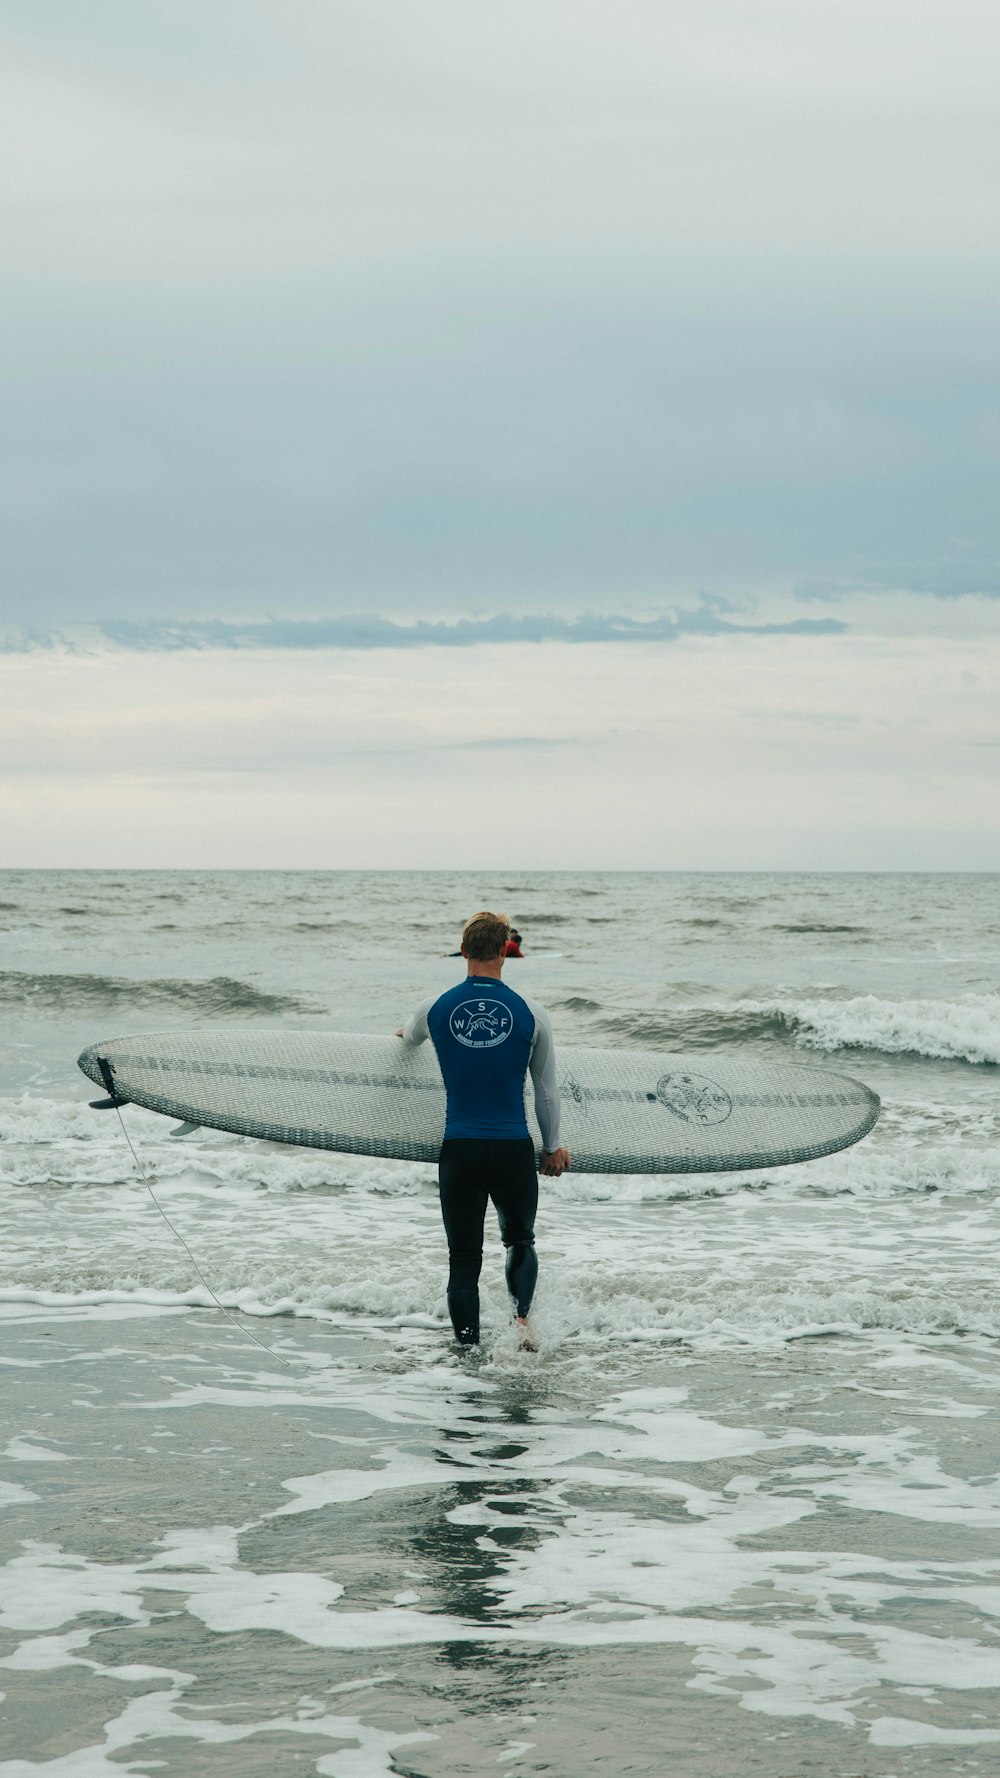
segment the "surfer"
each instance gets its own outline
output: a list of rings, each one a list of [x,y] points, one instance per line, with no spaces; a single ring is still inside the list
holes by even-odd
[[[537,1277],[534,1230],[538,1190],[533,1141],[528,1131],[524,1103],[525,1078],[530,1071],[543,1146],[541,1173],[556,1178],[572,1164],[570,1154],[559,1145],[560,1101],[550,1020],[545,1010],[508,987],[500,979],[512,930],[504,917],[484,910],[470,918],[463,931],[461,953],[467,960],[467,978],[442,995],[427,997],[396,1034],[409,1044],[433,1041],[446,1087],[448,1116],[439,1161],[440,1200],[449,1253],[448,1307],[457,1341],[464,1346],[480,1343],[479,1290],[487,1200],[494,1201],[506,1254],[506,1278],[523,1347],[534,1350],[535,1342],[527,1321]]]

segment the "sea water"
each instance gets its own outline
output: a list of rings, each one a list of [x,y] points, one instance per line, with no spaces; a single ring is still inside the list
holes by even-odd
[[[0,1776],[102,1778],[129,1772],[439,1778],[468,1773],[806,1777],[1000,1772],[1000,1302],[997,1279],[1000,878],[980,876],[7,872],[0,875],[0,1177],[5,1233],[0,1262],[4,1404],[0,1594]],[[740,1174],[544,1181],[539,1219],[538,1355],[515,1348],[495,1227],[488,1229],[479,1353],[453,1350],[444,1303],[446,1260],[432,1168],[287,1148],[204,1131],[178,1139],[164,1120],[130,1107],[124,1121],[169,1227],[141,1179],[116,1114],[94,1112],[74,1058],[86,1042],[132,1032],[219,1024],[390,1032],[422,996],[453,981],[462,920],[482,905],[510,913],[526,946],[507,978],[547,1005],[563,1043],[768,1054],[856,1073],[884,1099],[876,1132],[853,1150],[808,1165]]]

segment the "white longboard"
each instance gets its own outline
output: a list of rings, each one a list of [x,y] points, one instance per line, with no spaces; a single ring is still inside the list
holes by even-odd
[[[273,1031],[247,1027],[125,1037],[95,1044],[79,1057],[80,1069],[108,1093],[110,1102],[132,1102],[192,1125],[329,1150],[419,1161],[436,1161],[443,1134],[446,1095],[432,1044],[410,1047],[397,1038]],[[821,1067],[762,1060],[752,1053],[697,1054],[556,1047],[563,1111],[560,1142],[572,1152],[574,1171],[638,1174],[730,1171],[775,1166],[816,1158],[846,1147],[869,1133],[879,1114],[879,1099],[864,1084]],[[541,1148],[528,1087],[528,1126]]]

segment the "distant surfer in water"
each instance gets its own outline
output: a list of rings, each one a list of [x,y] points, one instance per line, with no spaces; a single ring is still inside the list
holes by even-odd
[[[541,1173],[555,1178],[572,1165],[569,1153],[559,1145],[560,1100],[550,1020],[545,1010],[508,987],[500,980],[512,931],[505,917],[484,910],[471,918],[463,931],[461,953],[467,960],[467,978],[445,993],[424,1000],[397,1034],[410,1045],[433,1041],[446,1087],[447,1117],[439,1164],[441,1207],[449,1251],[448,1307],[457,1341],[466,1346],[480,1343],[479,1280],[482,1265],[484,1222],[489,1198],[496,1207],[506,1258],[506,1275],[522,1346],[533,1351],[537,1346],[527,1320],[538,1274],[533,1232],[539,1194],[533,1142],[528,1130],[524,1104],[525,1079],[530,1071],[543,1146]]]

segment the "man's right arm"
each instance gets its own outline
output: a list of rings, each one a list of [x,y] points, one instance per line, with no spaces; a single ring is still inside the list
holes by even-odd
[[[431,995],[420,1004],[395,1034],[408,1044],[416,1046],[429,1039],[430,1035],[427,1019],[427,1015],[437,996]]]

